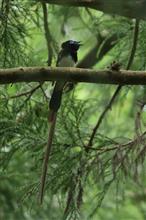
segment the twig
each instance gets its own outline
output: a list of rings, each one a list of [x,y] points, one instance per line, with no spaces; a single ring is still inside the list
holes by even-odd
[[[103,146],[99,148],[95,148],[91,147],[88,149],[92,150],[97,151],[100,153],[104,153],[108,151],[111,151],[119,149],[126,148],[130,146],[132,146],[139,141],[139,137],[135,138],[134,140],[130,140],[129,142],[121,144],[120,143],[116,144],[112,147],[103,147]],[[141,141],[144,141],[145,139],[146,131],[144,132],[140,135]]]
[[[30,99],[33,94],[40,86],[40,83],[39,85],[32,89],[28,94],[28,96],[20,106],[18,111],[19,113],[24,106]],[[20,95],[14,98],[21,97],[21,94],[18,94]]]
[[[32,95],[37,89],[41,87],[40,83],[39,85],[38,85],[32,89],[26,92],[21,93],[13,96],[10,96],[9,99],[19,98],[19,97],[23,96]]]
[[[83,174],[83,168],[84,166],[80,160],[80,166],[77,170],[77,173],[71,177],[71,179],[70,183],[67,197],[66,206],[64,210],[64,219],[66,218],[69,212],[73,202],[74,202],[75,194],[78,188],[78,191],[76,199],[76,204],[78,209],[79,209],[82,203],[83,188],[82,185],[81,181]]]
[[[135,54],[137,46],[138,41],[139,29],[139,22],[140,22],[137,18],[135,21],[135,25],[133,37],[133,43],[130,55],[126,69],[128,70],[131,66],[134,59]]]
[[[98,129],[102,122],[102,121],[104,118],[106,114],[111,107],[118,95],[121,90],[122,86],[120,85],[119,85],[113,95],[111,99],[107,105],[104,110],[101,114],[92,132],[88,143],[86,147],[88,150],[88,147],[93,145],[93,140],[96,134]],[[133,39],[133,43],[130,55],[127,66],[127,69],[126,67],[127,71],[130,67],[134,59],[135,54],[138,41],[139,27],[139,20],[136,20],[135,23],[134,34]]]
[[[68,193],[66,204],[66,206],[64,212],[64,217],[66,217],[68,215],[69,209],[73,200],[73,196],[75,192],[74,193],[75,189],[75,184],[72,186],[70,186]]]
[[[111,109],[111,107],[115,99],[119,93],[121,88],[121,86],[118,86],[118,87],[112,97],[110,101],[100,116],[97,122],[97,123],[93,129],[92,133],[89,140],[87,147],[88,145],[88,147],[93,145],[93,140],[97,131],[99,127],[102,122],[102,121],[106,114],[109,109]]]
[[[40,89],[41,89],[44,96],[47,102],[48,102],[48,98],[49,99],[44,90],[42,85],[44,84],[40,84]]]
[[[3,13],[4,11],[5,17],[4,21],[2,24],[4,27],[4,32],[3,30],[2,35],[0,39],[0,42],[3,42],[4,44],[4,56],[3,67],[5,67],[6,66],[7,58],[9,44],[8,43],[8,29],[7,31],[8,27],[8,18],[10,11],[10,2],[9,0],[7,1],[2,1],[2,5],[1,5]],[[4,26],[3,24],[4,23]]]
[[[42,171],[41,181],[40,186],[39,199],[39,203],[42,204],[43,200],[44,193],[46,180],[47,171],[48,167],[48,163],[51,151],[52,146],[52,142],[54,134],[56,121],[56,117],[57,115],[55,113],[53,120],[50,124],[50,126],[48,136],[48,140],[46,150],[44,156]],[[43,13],[44,19],[44,24],[45,36],[47,45],[48,53],[48,65],[50,66],[52,62],[53,52],[51,45],[51,35],[50,31],[48,27],[48,13],[46,3],[44,3],[42,2]],[[46,94],[41,86],[42,91],[47,101],[48,101],[47,98]]]
[[[139,105],[139,109],[136,114],[135,125],[135,129],[137,137],[138,136],[140,136],[141,130],[141,117],[143,109],[146,103],[146,102],[140,102]]]
[[[48,55],[48,59],[47,63],[48,61],[48,66],[51,66],[53,54],[52,46],[51,45],[52,37],[49,29],[48,20],[48,12],[47,8],[46,3],[44,3],[42,2],[43,13],[44,25],[45,36],[46,40]]]
[[[141,127],[141,117],[143,110],[143,109],[146,104],[146,89],[144,86],[143,91],[143,95],[142,100],[138,101],[138,105],[139,109],[137,111],[135,121],[135,131],[137,136],[140,136],[142,130]]]

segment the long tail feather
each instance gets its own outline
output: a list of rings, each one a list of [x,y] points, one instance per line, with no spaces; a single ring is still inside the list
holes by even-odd
[[[61,103],[62,96],[64,84],[63,82],[61,83],[56,82],[51,99],[49,104],[49,108],[50,110],[48,119],[50,123],[50,127],[48,136],[48,140],[46,149],[43,162],[42,173],[40,184],[39,197],[39,203],[42,204],[43,200],[45,187],[47,172],[49,159],[52,147],[52,142],[54,134],[56,121],[57,116],[57,112],[60,107]]]
[[[53,117],[53,121],[51,122],[48,136],[48,140],[45,153],[43,163],[42,170],[42,174],[40,183],[39,198],[39,203],[42,204],[44,195],[44,192],[46,180],[48,165],[48,163],[52,147],[52,142],[54,134],[55,127],[56,121],[56,115],[57,117],[56,113]]]
[[[64,83],[56,83],[53,91],[49,105],[50,112],[49,113],[49,121],[50,123],[53,119],[53,116],[56,111],[57,114],[58,108],[59,110],[61,104],[62,96],[63,91]]]

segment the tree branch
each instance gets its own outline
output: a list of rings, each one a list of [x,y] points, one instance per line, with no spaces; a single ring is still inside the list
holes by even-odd
[[[48,66],[50,66],[52,62],[53,55],[52,44],[52,37],[49,29],[48,18],[48,12],[46,4],[42,2],[43,15],[44,27],[45,35],[46,43],[48,54],[48,59],[47,63],[48,61]]]
[[[97,41],[94,46],[94,47],[89,50],[89,51],[84,57],[77,65],[77,67],[82,68],[90,68],[100,61],[117,43],[124,35],[122,33],[120,36],[114,33],[110,36],[105,38],[100,35],[98,36]]]
[[[102,11],[105,13],[114,14],[116,14],[127,17],[141,19],[146,19],[146,12],[145,14],[146,8],[146,0],[129,0],[125,1],[121,0],[98,0],[38,0],[38,1],[47,3],[52,4],[54,4],[66,6],[85,7],[86,7]]]
[[[101,114],[94,128],[93,129],[92,133],[90,137],[89,141],[87,145],[87,150],[89,146],[92,146],[93,140],[97,131],[99,128],[100,124],[101,124],[103,119],[108,111],[111,107],[121,90],[122,89],[122,85],[120,83],[119,85],[115,91],[112,97],[102,113]],[[133,42],[130,55],[127,65],[126,70],[128,70],[132,64],[132,63],[134,59],[135,54],[138,41],[139,27],[139,20],[136,19],[135,24],[134,32],[133,37]]]
[[[103,84],[107,84],[132,85],[146,85],[146,71],[132,71],[122,70],[118,71],[106,70],[102,70],[82,69],[78,68],[58,67],[23,67],[19,68],[1,69],[0,70],[0,84],[16,83],[21,82],[36,82],[53,81],[60,80],[72,82],[83,82],[92,83]]]
[[[41,84],[38,85],[30,90],[25,92],[23,92],[13,96],[10,96],[9,99],[20,98],[18,97],[26,96],[31,94],[32,95],[37,89],[41,87]]]

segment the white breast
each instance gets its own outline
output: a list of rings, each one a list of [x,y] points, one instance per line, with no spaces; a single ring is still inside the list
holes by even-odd
[[[75,65],[75,63],[70,55],[63,57],[59,63],[58,62],[58,66],[63,67],[74,67]]]

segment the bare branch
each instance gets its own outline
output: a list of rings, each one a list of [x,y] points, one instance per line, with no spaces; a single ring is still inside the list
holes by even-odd
[[[38,1],[47,3],[52,4],[62,5],[66,6],[85,7],[86,7],[102,11],[106,13],[112,14],[116,14],[132,18],[142,19],[146,19],[146,12],[145,14],[146,8],[146,0],[138,0],[140,1],[134,0],[129,0],[125,1],[121,0],[98,0],[38,0]]]
[[[48,61],[48,66],[50,66],[52,62],[53,52],[52,47],[51,43],[52,45],[52,37],[49,29],[48,18],[48,12],[47,8],[46,3],[42,3],[43,15],[44,27],[46,42],[48,53],[48,59],[47,63]]]
[[[96,134],[99,127],[102,122],[103,119],[108,111],[109,110],[110,110],[113,103],[115,99],[119,93],[119,92],[121,88],[121,86],[118,86],[118,87],[115,92],[110,101],[107,105],[103,112],[101,114],[97,122],[97,123],[93,129],[93,130],[88,143],[87,148],[89,148],[89,146],[92,146],[94,137],[95,137],[95,133]]]
[[[113,34],[110,36],[105,38],[103,37],[99,34],[97,38],[97,42],[95,43],[94,47],[89,50],[89,51],[84,57],[77,65],[77,67],[82,68],[90,68],[100,61],[117,43],[119,39],[121,39],[123,37],[122,33],[119,37],[117,34]]]
[[[108,111],[111,107],[119,93],[120,93],[122,86],[121,84],[120,84],[115,91],[112,97],[102,113],[101,114],[91,134],[89,141],[87,145],[87,150],[89,146],[92,146],[94,137],[95,137],[95,133],[96,134],[98,129],[99,129],[100,124],[101,124],[103,119]],[[136,20],[135,23],[135,25],[133,37],[133,42],[131,51],[127,66],[127,70],[129,69],[134,59],[135,54],[138,40],[139,28],[139,20]]]
[[[31,94],[32,95],[37,89],[41,87],[41,84],[38,85],[30,90],[22,93],[16,94],[18,95],[10,96],[9,99],[11,99],[18,98],[24,96],[30,95]]]
[[[130,71],[124,70],[117,71],[115,70],[102,70],[82,69],[78,68],[58,67],[23,67],[19,68],[1,69],[0,70],[0,84],[4,84],[26,82],[34,82],[55,81],[60,80],[72,82],[84,82],[91,83],[104,84],[108,84],[133,85],[146,85],[146,71],[136,71],[128,70]]]
[[[112,147],[102,146],[99,148],[100,147],[96,148],[91,147],[88,149],[93,150],[99,152],[99,154],[105,153],[109,151],[113,151],[115,150],[129,148],[130,146],[130,148],[137,144],[139,140],[139,137],[136,137],[136,138],[125,143],[121,143],[123,144],[119,143],[116,144]],[[145,138],[146,134],[146,131],[145,131],[140,135],[141,141],[141,143],[145,141],[146,137]]]

